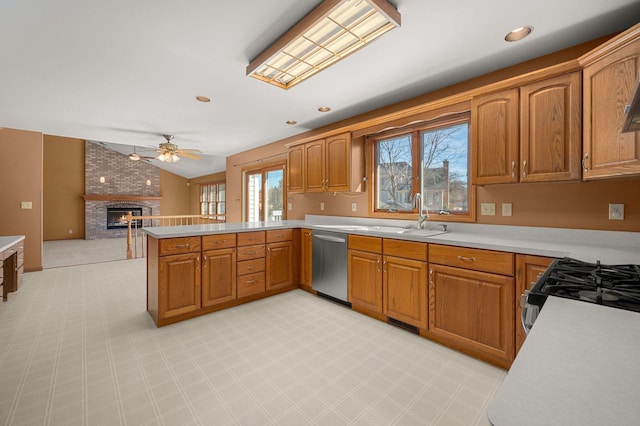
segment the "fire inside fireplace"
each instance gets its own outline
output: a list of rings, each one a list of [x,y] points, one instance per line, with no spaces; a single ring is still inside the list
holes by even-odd
[[[142,216],[142,207],[132,207],[126,208],[119,207],[117,208],[107,208],[107,229],[120,229],[128,227],[127,216],[130,211],[133,216]],[[132,227],[136,226],[141,228],[142,224],[142,220],[134,220],[135,223],[132,223]]]

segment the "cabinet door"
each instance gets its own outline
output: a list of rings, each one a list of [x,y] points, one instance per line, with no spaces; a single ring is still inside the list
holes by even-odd
[[[303,229],[301,233],[301,256],[300,260],[301,264],[300,273],[300,283],[304,286],[310,288],[312,287],[312,231],[309,229]]]
[[[355,250],[348,250],[348,299],[352,306],[364,309],[381,314],[383,312],[382,297],[382,255],[380,254],[359,251]]]
[[[304,166],[304,145],[299,145],[289,149],[288,156],[288,166],[287,171],[288,175],[287,184],[287,188],[288,192],[304,192],[304,178],[303,174]]]
[[[348,191],[351,189],[350,184],[350,180],[351,160],[350,162],[351,140],[350,133],[347,133],[327,138],[325,143],[326,165],[326,181],[325,190],[332,191]]]
[[[625,120],[625,106],[630,104],[637,86],[640,67],[640,39],[584,68],[583,72],[584,90],[584,161],[583,178],[588,179],[636,174],[640,174],[640,132],[620,133]]]
[[[269,290],[281,287],[285,287],[293,284],[292,244],[291,240],[286,242],[274,243],[267,244],[266,263],[266,290]]]
[[[203,253],[202,286],[202,306],[205,307],[227,302],[236,299],[236,251],[234,247],[229,249],[225,249],[208,251]]]
[[[159,257],[158,302],[158,315],[159,319],[173,317],[200,309],[201,305],[201,287],[200,264],[200,253],[190,253],[187,254]]]
[[[305,192],[322,192],[325,188],[325,139],[317,141],[311,142],[304,145],[304,163],[305,167],[304,171],[305,181]]]
[[[581,77],[579,71],[527,85],[522,87],[520,93],[521,128],[520,135],[520,182],[576,180],[581,178],[581,162],[582,139],[581,129],[582,123],[581,116],[582,112]]]
[[[383,313],[387,316],[417,327],[427,329],[427,263],[413,260],[389,256],[385,256],[383,264],[383,302],[384,306]]]
[[[515,302],[515,354],[519,351],[526,337],[521,322],[521,314],[520,297],[526,290],[531,289],[537,280],[538,276],[544,273],[553,260],[553,258],[527,255],[516,255],[516,279]]]
[[[438,265],[430,265],[429,280],[429,334],[464,351],[468,351],[479,356],[485,356],[495,361],[502,361],[502,365],[509,365],[514,359],[514,280],[510,277]]]
[[[505,91],[477,97],[472,100],[471,123],[471,144],[472,182],[480,185],[487,184],[518,182],[518,123],[519,119],[518,110],[518,89],[511,89]]]

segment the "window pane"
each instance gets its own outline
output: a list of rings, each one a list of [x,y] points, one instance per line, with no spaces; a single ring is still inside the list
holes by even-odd
[[[421,132],[422,170],[422,191],[424,205],[432,212],[468,213],[469,209],[469,187],[468,164],[469,127],[468,122]]]
[[[202,185],[200,189],[200,202],[205,202],[207,201],[208,187],[209,186],[203,185]]]
[[[225,202],[219,202],[218,205],[217,214],[224,215],[222,214],[226,214]]]
[[[226,201],[226,185],[224,184],[218,184],[218,201],[222,202]]]
[[[262,196],[262,177],[260,173],[247,175],[247,221],[252,222],[261,220],[262,202],[261,200]]]
[[[202,204],[201,202],[200,214],[203,215],[207,215],[208,207],[208,203],[204,202]]]
[[[208,214],[211,215],[215,215],[216,213],[216,204],[215,202],[212,202],[208,203]]]
[[[376,180],[376,209],[391,210],[411,210],[412,180],[413,169],[412,164],[413,160],[412,155],[412,138],[410,134],[382,140],[376,142]]]
[[[283,200],[283,180],[284,174],[282,169],[266,172],[265,180],[265,191],[267,199],[265,209],[265,220],[269,221],[280,220],[282,219]]]

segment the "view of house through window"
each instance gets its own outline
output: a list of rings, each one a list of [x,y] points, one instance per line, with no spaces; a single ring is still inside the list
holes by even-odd
[[[283,207],[284,203],[284,163],[279,165],[248,171],[246,173],[245,209],[246,213],[246,219],[248,222],[259,221],[275,221],[284,219],[284,211]]]
[[[428,209],[431,214],[447,215],[451,214],[468,215],[470,194],[469,169],[469,114],[462,114],[453,119],[429,125],[403,133],[380,137],[374,140],[375,166],[375,210],[385,212],[417,212],[417,207],[412,204],[416,193],[421,192],[423,209]]]
[[[205,184],[201,185],[200,196],[200,214],[204,216],[217,216],[217,219],[221,220],[225,220],[226,208],[226,186],[224,182],[218,182],[220,183]]]

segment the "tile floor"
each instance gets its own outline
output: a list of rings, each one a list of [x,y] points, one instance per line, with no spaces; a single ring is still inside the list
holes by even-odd
[[[158,329],[145,312],[145,259],[53,268],[26,274],[22,288],[0,307],[0,425],[395,425],[488,425],[486,410],[507,372],[394,327],[298,290]]]
[[[62,240],[44,241],[43,246],[43,268],[47,269],[52,268],[94,263],[107,262],[126,259],[126,251],[127,247],[126,238],[112,238],[108,239],[98,239],[90,240],[78,239]]]

